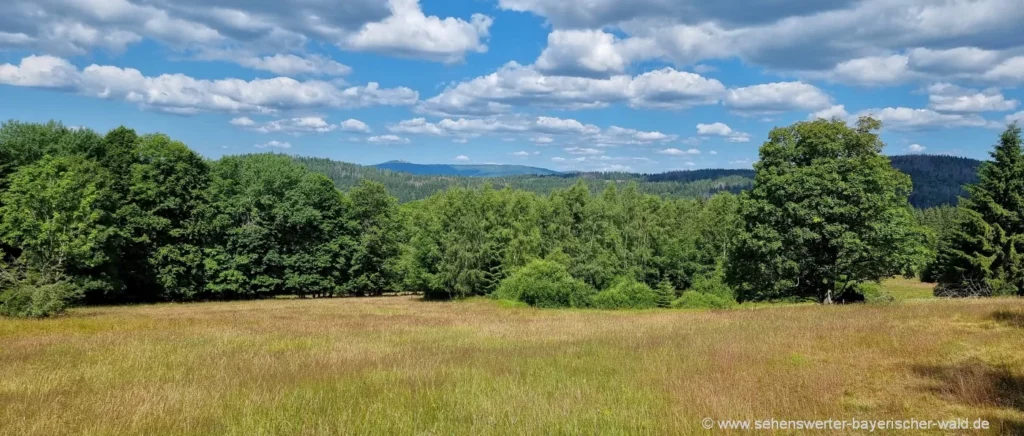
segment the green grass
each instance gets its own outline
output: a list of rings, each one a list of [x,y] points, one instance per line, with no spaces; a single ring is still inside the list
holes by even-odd
[[[991,434],[1015,434],[1024,428],[1024,327],[1024,299],[931,300],[905,304],[828,307],[809,305],[716,311],[648,311],[544,310],[516,307],[484,299],[455,303],[422,301],[412,297],[354,299],[290,300],[74,309],[68,316],[45,320],[0,320],[0,434],[150,434],[701,434],[700,419],[800,419],[985,418],[993,423]]]
[[[916,280],[901,278],[893,278],[882,282],[882,291],[887,294],[892,296],[898,301],[924,299],[929,299],[934,298],[933,292],[935,284],[921,282]]]

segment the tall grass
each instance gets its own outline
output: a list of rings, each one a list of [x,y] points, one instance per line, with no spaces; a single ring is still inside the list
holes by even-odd
[[[485,300],[451,303],[426,302],[410,297],[364,299],[292,300],[75,309],[66,317],[46,320],[0,320],[0,434],[627,434],[701,434],[701,419],[951,418],[990,419],[993,434],[1017,434],[1024,429],[1024,299],[949,301],[933,300],[891,305],[838,307],[799,306],[708,312],[655,310],[626,312],[562,311],[507,307]]]

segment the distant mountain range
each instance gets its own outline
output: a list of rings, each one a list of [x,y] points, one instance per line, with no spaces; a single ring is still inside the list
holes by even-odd
[[[364,166],[318,158],[299,158],[294,158],[311,170],[325,174],[341,189],[349,189],[365,179],[381,182],[402,202],[415,201],[449,188],[480,188],[488,185],[498,189],[505,188],[521,189],[545,195],[556,189],[564,189],[581,180],[593,191],[601,190],[611,184],[637,183],[642,192],[673,198],[706,198],[718,192],[727,191],[737,193],[753,185],[754,171],[750,169],[708,169],[650,174],[620,173],[562,173],[541,168],[516,165],[424,165],[395,161],[373,166]],[[957,205],[958,197],[967,196],[962,186],[977,182],[977,171],[981,161],[953,156],[910,155],[891,157],[893,166],[911,177],[915,187],[910,196],[910,203],[919,209],[945,205]]]
[[[403,161],[391,161],[373,166],[377,168],[419,175],[436,176],[496,177],[502,177],[526,175],[549,175],[560,174],[556,171],[534,167],[518,165],[501,165],[497,164],[477,165],[417,164]]]

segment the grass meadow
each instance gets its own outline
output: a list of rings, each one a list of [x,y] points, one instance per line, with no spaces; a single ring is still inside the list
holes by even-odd
[[[60,318],[41,320],[0,319],[0,434],[35,435],[76,434],[684,434],[705,433],[701,419],[908,419],[986,418],[993,424],[987,434],[1024,434],[1024,299],[927,300],[926,286],[907,281],[886,283],[897,304],[830,307],[812,305],[747,307],[726,311],[648,311],[544,310],[503,306],[493,301],[427,302],[414,297],[306,300],[289,299],[243,302],[80,308]]]

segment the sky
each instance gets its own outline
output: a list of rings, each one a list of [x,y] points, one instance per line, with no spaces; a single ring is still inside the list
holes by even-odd
[[[6,0],[0,19],[0,118],[43,123],[51,119],[103,132],[123,124],[144,133],[163,132],[210,158],[256,152],[277,152],[370,164],[392,160],[456,164],[522,164],[559,170],[656,172],[705,168],[750,168],[771,128],[820,117],[853,121],[866,114],[882,120],[886,154],[948,154],[983,159],[1009,121],[1024,120],[1024,41],[1022,0],[539,0]]]

